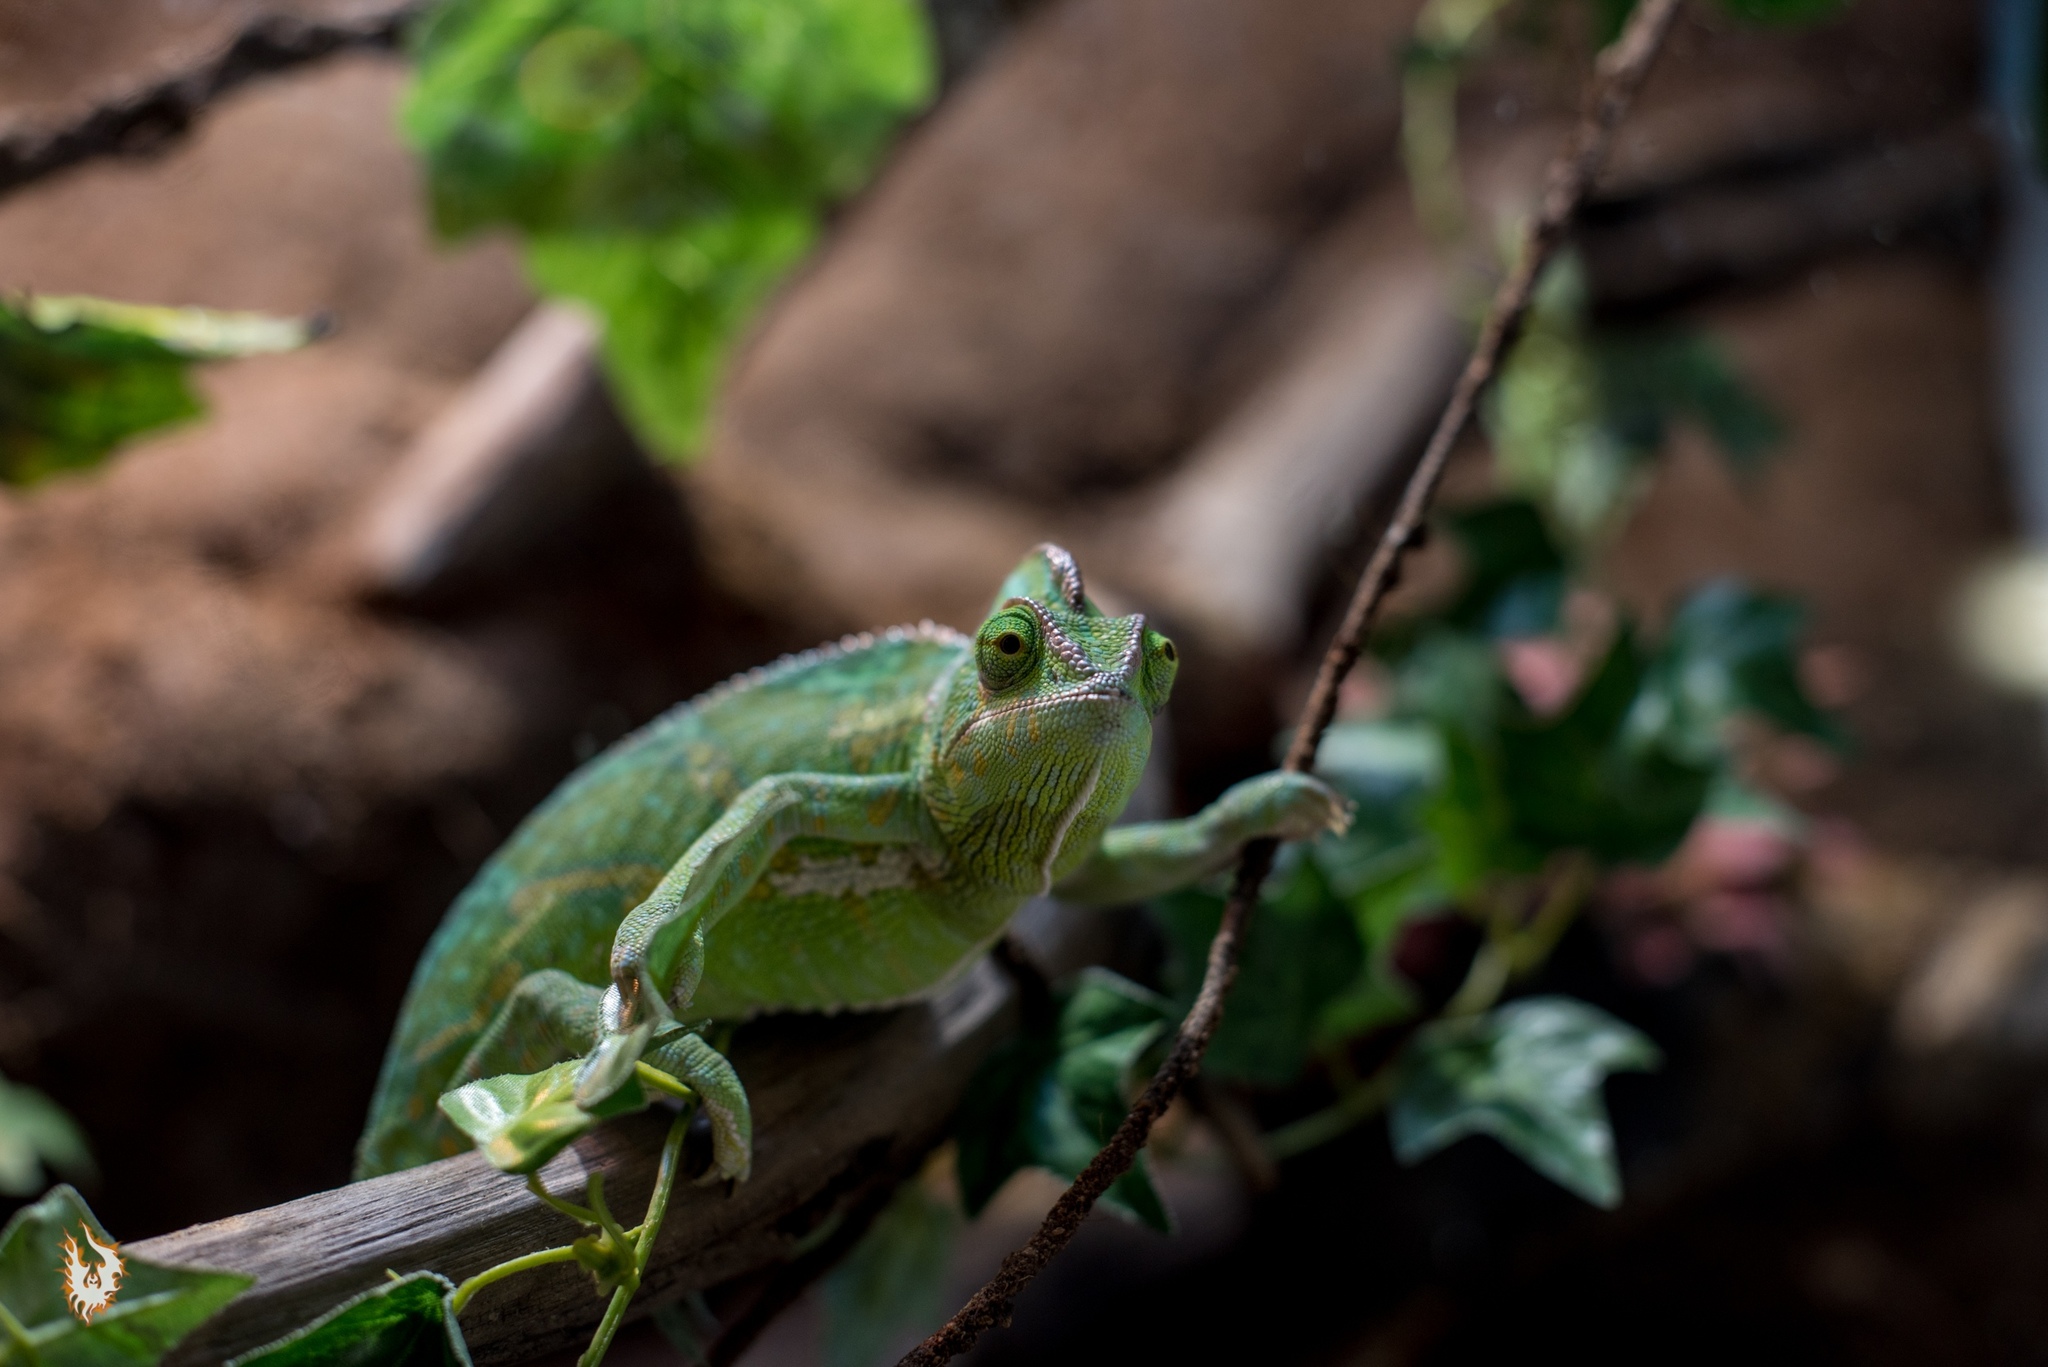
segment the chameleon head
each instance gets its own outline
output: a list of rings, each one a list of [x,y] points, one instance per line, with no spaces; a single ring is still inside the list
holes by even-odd
[[[1152,717],[1166,704],[1178,666],[1174,642],[1147,626],[1143,616],[1109,617],[1087,597],[1079,569],[1066,550],[1047,544],[1035,548],[1006,580],[972,643],[971,657],[946,681],[940,723],[933,730],[926,780],[930,808],[961,856],[987,862],[987,873],[1039,892],[1086,854],[1103,828],[1120,812],[1138,781],[1150,749]]]

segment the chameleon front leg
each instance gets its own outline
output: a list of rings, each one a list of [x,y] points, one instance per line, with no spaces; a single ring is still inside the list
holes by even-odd
[[[1055,885],[1054,894],[1071,902],[1107,906],[1142,900],[1196,882],[1227,867],[1247,841],[1263,837],[1301,841],[1348,828],[1353,805],[1332,787],[1311,775],[1275,771],[1236,784],[1192,818],[1111,827],[1087,860]]]
[[[732,1064],[709,1043],[691,1029],[655,1035],[645,1061],[692,1087],[711,1125],[713,1162],[701,1181],[729,1180],[745,1181],[750,1173],[752,1124],[750,1102]]]
[[[587,1054],[603,1039],[602,1008],[604,989],[589,985],[562,971],[550,969],[530,973],[517,984],[460,1066],[449,1087],[508,1073],[529,1074]],[[691,1086],[711,1124],[714,1163],[705,1180],[746,1179],[751,1162],[751,1115],[748,1097],[730,1063],[694,1031],[680,1025],[654,1034],[645,1056],[646,1062]]]
[[[675,862],[647,898],[624,917],[615,935],[610,965],[612,983],[602,1002],[606,1033],[579,1082],[576,1099],[588,1106],[621,1086],[647,1047],[652,1031],[687,1009],[703,964],[705,935],[746,894],[788,840],[808,836],[862,844],[910,845],[941,853],[945,845],[910,774],[862,776],[796,773],[766,777],[750,786]]]

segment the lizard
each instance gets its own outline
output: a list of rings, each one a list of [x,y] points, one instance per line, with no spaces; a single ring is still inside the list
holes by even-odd
[[[1350,803],[1317,777],[1275,770],[1238,783],[1190,818],[1113,825],[1137,785],[1180,662],[1176,645],[1139,615],[1109,616],[1089,597],[1074,557],[1051,543],[1033,549],[1004,582],[973,636],[929,623],[847,638],[741,675],[669,711],[576,770],[521,824],[454,902],[418,962],[383,1065],[355,1164],[359,1179],[461,1152],[469,1141],[436,1109],[439,1096],[470,1081],[588,1058],[577,1079],[577,1103],[598,1103],[644,1058],[689,1085],[712,1122],[712,1180],[746,1178],[753,1130],[745,1090],[729,1062],[708,1042],[709,1026],[771,1012],[877,1009],[926,997],[952,981],[990,947],[1026,900],[1048,893],[1091,906],[1132,903],[1219,873],[1251,838],[1307,839],[1348,825]]]

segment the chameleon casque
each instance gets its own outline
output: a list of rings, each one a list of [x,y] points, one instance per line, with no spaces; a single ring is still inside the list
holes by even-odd
[[[1348,824],[1347,801],[1315,777],[1274,771],[1241,783],[1192,818],[1111,827],[1137,784],[1178,667],[1175,645],[1137,616],[1106,616],[1087,596],[1073,557],[1048,544],[1032,551],[1002,585],[991,613],[973,637],[929,624],[855,637],[754,670],[679,706],[580,768],[533,812],[456,900],[420,960],[386,1057],[355,1167],[359,1179],[461,1152],[469,1142],[436,1108],[439,1095],[476,1078],[527,1072],[586,1056],[576,1101],[607,1096],[641,1058],[690,1084],[713,1122],[713,1178],[744,1179],[751,1163],[751,1121],[740,1079],[701,1034],[705,1025],[771,1012],[878,1008],[928,995],[973,964],[1028,898],[1046,893],[1103,906],[1139,900],[1215,873],[1252,837],[1303,839]]]

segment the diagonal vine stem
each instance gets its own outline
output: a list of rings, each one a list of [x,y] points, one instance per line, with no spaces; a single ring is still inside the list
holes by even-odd
[[[1537,277],[1563,240],[1605,157],[1615,128],[1639,89],[1677,14],[1681,0],[1640,0],[1620,37],[1600,54],[1572,137],[1549,168],[1538,212],[1525,229],[1518,254],[1498,290],[1445,409],[1361,578],[1319,671],[1283,766],[1287,771],[1307,772],[1335,712],[1339,686],[1356,662],[1385,596],[1396,581],[1400,558],[1420,538],[1426,514],[1454,447],[1527,310]],[[1007,1323],[1015,1298],[1072,1238],[1100,1196],[1133,1165],[1154,1124],[1195,1071],[1221,1020],[1224,1001],[1236,977],[1243,932],[1274,858],[1275,842],[1258,839],[1244,849],[1223,917],[1212,941],[1200,990],[1168,1056],[1111,1138],[1057,1201],[1031,1240],[1007,1256],[998,1272],[948,1322],[902,1359],[898,1367],[938,1367],[970,1348],[985,1330]]]

